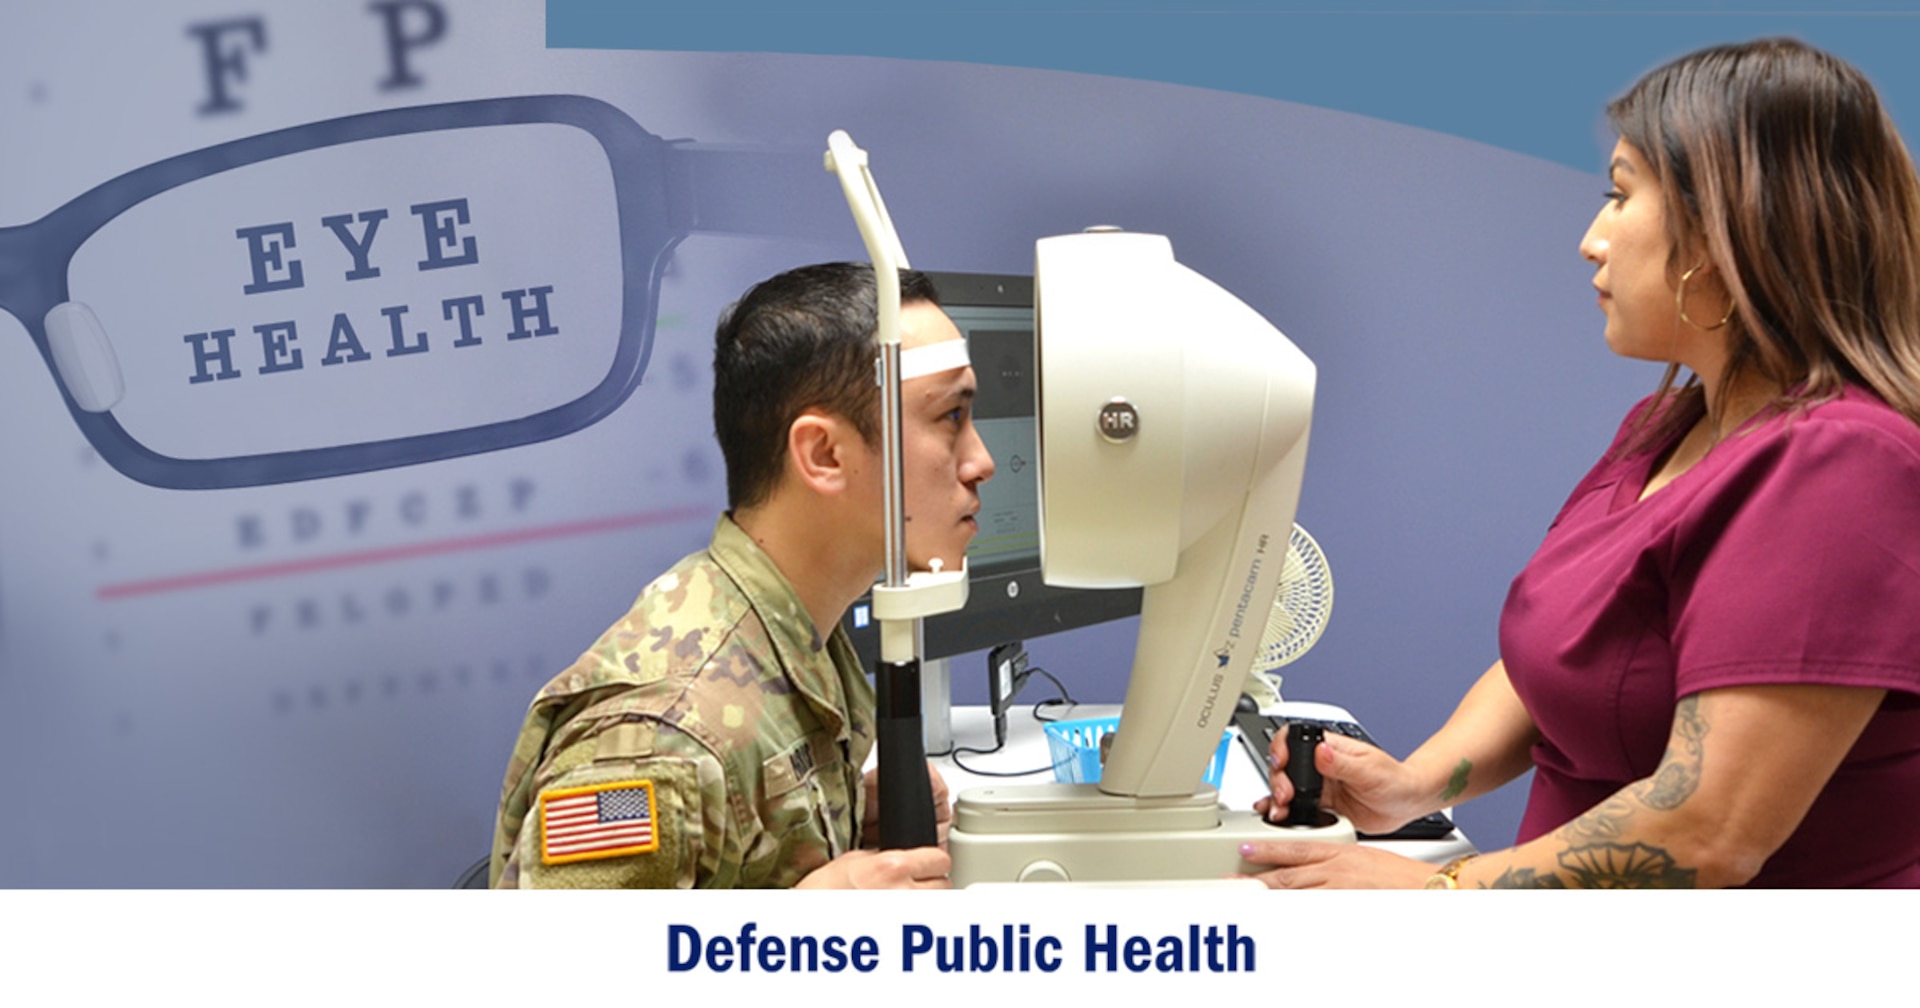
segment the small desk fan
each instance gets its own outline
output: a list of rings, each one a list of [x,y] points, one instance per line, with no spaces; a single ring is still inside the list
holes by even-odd
[[[1276,595],[1244,691],[1264,709],[1280,701],[1278,670],[1302,656],[1318,641],[1330,616],[1333,600],[1333,584],[1327,559],[1315,540],[1297,524],[1293,525]]]

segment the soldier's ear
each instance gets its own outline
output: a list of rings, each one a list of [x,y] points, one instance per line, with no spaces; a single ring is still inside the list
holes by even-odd
[[[847,450],[849,436],[859,441],[859,433],[839,417],[816,411],[807,411],[796,418],[789,428],[787,446],[787,468],[797,482],[816,494],[829,495],[844,491],[850,476],[849,463],[854,462]]]

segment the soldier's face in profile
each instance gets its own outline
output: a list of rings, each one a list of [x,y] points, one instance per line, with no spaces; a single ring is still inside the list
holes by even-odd
[[[973,402],[977,385],[972,367],[961,367],[913,378],[902,383],[902,440],[907,558],[912,569],[928,570],[938,558],[943,569],[957,569],[978,526],[979,486],[994,475],[995,464],[973,424]],[[903,349],[962,337],[957,328],[941,309],[928,303],[912,303],[902,307],[900,322]],[[880,452],[875,449],[872,471],[881,472]]]

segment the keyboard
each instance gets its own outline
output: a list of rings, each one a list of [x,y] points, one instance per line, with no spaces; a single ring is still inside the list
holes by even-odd
[[[1268,774],[1267,760],[1273,738],[1289,723],[1318,725],[1324,732],[1335,732],[1380,747],[1359,723],[1349,720],[1306,717],[1287,717],[1240,709],[1234,719],[1245,750],[1255,763],[1262,777]],[[1359,833],[1362,840],[1437,840],[1452,836],[1456,827],[1444,813],[1434,812],[1385,834]]]

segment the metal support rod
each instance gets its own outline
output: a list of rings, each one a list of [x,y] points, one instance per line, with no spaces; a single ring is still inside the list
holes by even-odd
[[[881,393],[884,483],[883,488],[885,551],[885,585],[896,588],[906,586],[908,575],[905,541],[904,479],[902,448],[902,399],[900,373],[901,344],[897,341],[880,343],[879,378]],[[902,656],[889,654],[888,659],[897,660]],[[898,297],[896,275],[894,297]]]
[[[879,816],[880,846],[884,849],[902,849],[937,844],[937,828],[925,756],[919,648],[920,620],[912,620],[907,654],[883,654],[876,671]],[[909,573],[905,544],[904,472],[899,341],[882,342],[879,357],[882,394],[886,586],[905,587]],[[894,298],[898,298],[896,273]],[[883,630],[883,645],[889,636]]]

